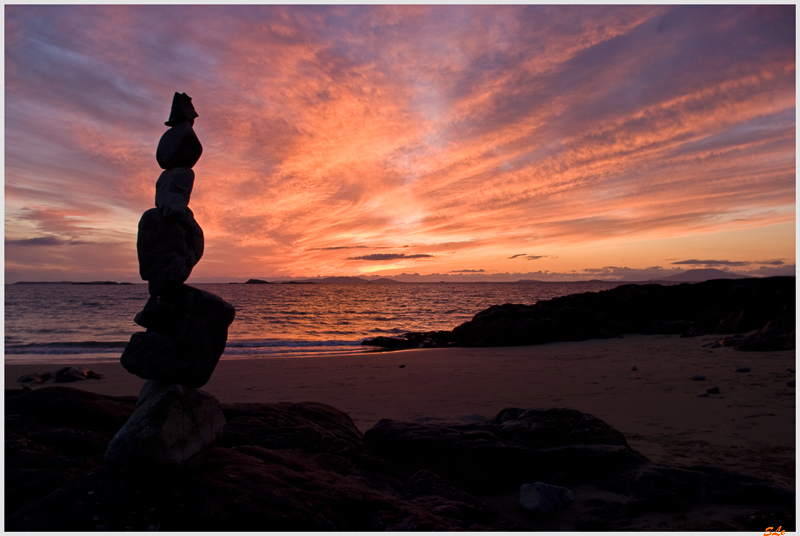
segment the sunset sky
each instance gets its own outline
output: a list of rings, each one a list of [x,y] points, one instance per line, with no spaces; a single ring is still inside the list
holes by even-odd
[[[95,280],[140,281],[135,247],[138,218],[154,204],[154,184],[161,171],[154,157],[175,90],[190,95],[199,115],[193,127],[203,145],[190,206],[205,234],[205,253],[188,282],[258,278],[418,274],[450,279],[648,279],[694,268],[716,268],[761,276],[795,273],[796,72],[795,6],[225,6],[5,6],[5,280]]]

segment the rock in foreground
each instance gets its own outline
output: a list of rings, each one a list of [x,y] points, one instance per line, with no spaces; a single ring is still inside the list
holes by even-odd
[[[767,481],[706,467],[679,468],[654,465],[629,447],[621,434],[600,420],[574,410],[559,408],[539,410],[507,409],[490,420],[416,423],[384,420],[362,436],[346,414],[321,403],[235,404],[222,406],[227,425],[216,447],[205,451],[178,470],[112,468],[103,463],[103,453],[117,430],[135,412],[136,397],[105,397],[66,387],[47,387],[30,392],[6,391],[6,530],[14,531],[167,530],[171,531],[472,530],[634,530],[651,527],[654,516],[684,512],[680,530],[710,530],[703,518],[710,508],[735,509],[736,515],[719,530],[761,530],[764,519],[779,521],[787,531],[794,528],[794,494]],[[560,505],[548,514],[527,512],[518,504],[520,488],[525,483],[559,491]],[[485,502],[484,497],[508,495],[508,504],[520,513],[507,517]],[[598,500],[598,491],[611,492],[614,500]],[[692,511],[700,505],[705,513],[692,522]]]

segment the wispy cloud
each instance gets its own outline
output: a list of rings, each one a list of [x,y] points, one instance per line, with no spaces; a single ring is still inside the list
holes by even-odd
[[[21,246],[25,247],[32,246],[54,246],[77,245],[84,245],[91,244],[91,242],[75,240],[65,240],[52,236],[46,236],[44,237],[38,237],[12,240],[6,239],[4,244],[7,246]]]

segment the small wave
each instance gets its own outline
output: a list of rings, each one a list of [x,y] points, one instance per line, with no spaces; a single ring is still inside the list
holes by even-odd
[[[32,343],[21,345],[5,345],[5,354],[13,355],[26,354],[83,354],[117,352],[128,344],[128,341],[83,341],[81,342],[62,342],[40,343]]]
[[[379,334],[387,333],[396,334],[406,333],[412,330],[397,328],[389,328],[385,329],[379,328],[376,328],[369,330],[370,333]]]
[[[338,346],[353,346],[360,345],[362,339],[356,340],[297,340],[275,339],[265,339],[267,340],[234,341],[228,341],[226,345],[226,349],[246,348],[264,348],[287,347],[315,347]]]
[[[32,330],[32,333],[42,334],[61,333],[73,333],[76,331],[71,329],[57,328],[41,328],[39,329]]]

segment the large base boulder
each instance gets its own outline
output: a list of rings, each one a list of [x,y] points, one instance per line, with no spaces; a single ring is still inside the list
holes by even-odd
[[[155,468],[177,468],[202,451],[214,445],[222,436],[225,424],[225,418],[220,405],[216,398],[206,392],[178,385],[150,380],[144,384],[134,413],[109,444],[104,457],[107,464],[112,467],[126,467],[137,466]]]
[[[121,357],[121,363],[126,370],[144,379],[154,379],[170,383],[176,383],[195,388],[201,387],[208,382],[225,348],[228,327],[236,316],[234,307],[214,294],[185,285],[181,285],[167,296],[150,298],[142,311],[136,315],[135,320],[140,326],[147,327],[147,331],[133,334]]]

